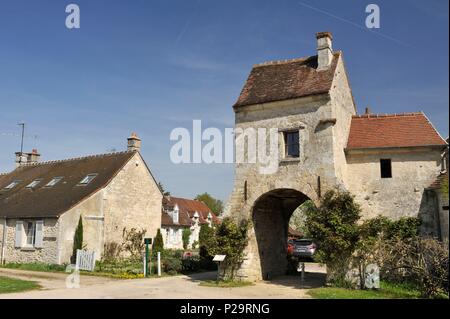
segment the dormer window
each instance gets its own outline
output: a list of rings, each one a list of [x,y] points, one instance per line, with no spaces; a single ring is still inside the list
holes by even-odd
[[[26,188],[31,189],[35,188],[42,180],[41,179],[38,179],[34,180],[26,186]]]
[[[173,222],[175,223],[179,223],[179,211],[178,206],[175,206],[173,213]]]
[[[21,181],[19,180],[15,180],[9,184],[4,188],[7,189],[8,189],[8,190],[13,188],[18,185]]]
[[[56,185],[58,183],[64,178],[62,177],[54,177],[51,181],[46,184],[45,187],[52,187]]]
[[[89,174],[81,180],[78,184],[78,185],[83,186],[87,185],[99,174]]]

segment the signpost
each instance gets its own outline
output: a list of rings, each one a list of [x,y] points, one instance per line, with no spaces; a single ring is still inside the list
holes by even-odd
[[[145,255],[144,272],[144,276],[147,277],[149,276],[149,250],[150,252],[149,245],[153,244],[152,243],[152,238],[144,238],[145,250]],[[151,272],[151,267],[150,270]]]
[[[219,281],[219,277],[220,263],[224,261],[226,257],[226,255],[215,255],[213,259],[214,262],[217,262],[218,266],[217,279],[217,281]]]

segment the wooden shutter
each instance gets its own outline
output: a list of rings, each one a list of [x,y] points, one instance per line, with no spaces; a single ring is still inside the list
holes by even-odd
[[[23,227],[23,221],[16,221],[15,238],[15,247],[17,248],[21,248],[22,246]]]
[[[36,221],[35,238],[35,242],[34,246],[37,248],[42,248],[43,246],[43,230],[44,222],[42,221]]]

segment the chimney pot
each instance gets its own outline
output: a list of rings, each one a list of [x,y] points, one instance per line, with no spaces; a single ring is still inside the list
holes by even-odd
[[[331,32],[320,32],[316,33],[317,44],[318,60],[318,70],[323,70],[329,68],[332,62],[333,58],[332,42],[333,38]]]

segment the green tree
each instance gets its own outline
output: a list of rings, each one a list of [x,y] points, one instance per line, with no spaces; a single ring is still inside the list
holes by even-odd
[[[207,247],[208,254],[212,256],[218,254],[227,256],[224,261],[224,265],[227,270],[228,276],[233,279],[238,266],[243,262],[244,254],[244,250],[248,243],[248,232],[249,224],[248,220],[243,220],[237,223],[229,217],[223,219],[222,223],[215,229],[215,235],[207,243]]]
[[[183,248],[186,250],[188,248],[190,236],[191,236],[191,230],[188,228],[184,228],[182,232],[182,236]]]
[[[314,205],[314,204],[311,200],[307,200],[296,209],[293,213],[289,221],[289,226],[295,230],[296,230],[308,237],[307,232],[305,211],[310,208],[309,207],[310,205]]]
[[[73,251],[71,259],[71,263],[76,263],[76,258],[77,250],[80,249],[80,251],[83,247],[83,223],[82,218],[80,215],[79,221],[77,227],[75,231],[73,243]]]
[[[346,275],[349,269],[352,255],[357,245],[359,233],[357,222],[360,217],[360,206],[354,202],[354,198],[350,193],[331,190],[324,194],[319,207],[311,206],[305,211],[308,234],[318,242],[318,247],[316,253],[316,260],[327,265],[327,280],[332,283],[338,286],[347,284]]]
[[[156,252],[161,252],[161,254],[164,250],[164,244],[162,235],[160,230],[159,228],[153,242],[153,251]]]
[[[207,258],[207,259],[211,256],[208,254],[208,250],[207,247],[209,247],[214,244],[212,242],[214,239],[214,229],[210,227],[206,224],[202,224],[200,228],[199,235],[199,253],[202,258]]]
[[[204,202],[211,210],[211,211],[217,215],[220,215],[223,211],[223,202],[220,200],[216,199],[206,192],[205,193],[197,195],[195,198],[196,200]]]
[[[170,196],[170,192],[165,190],[164,185],[160,182],[158,182],[158,187],[163,195],[164,196]]]

